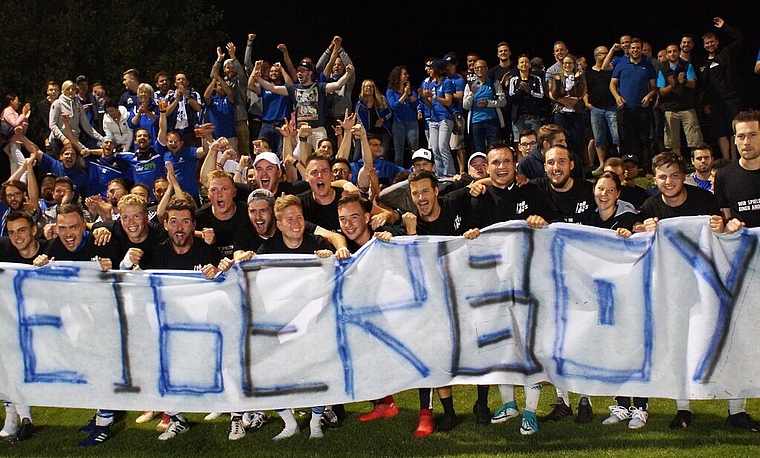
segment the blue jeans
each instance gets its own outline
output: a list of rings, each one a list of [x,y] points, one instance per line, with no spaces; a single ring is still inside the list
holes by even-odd
[[[609,138],[608,131],[612,139],[612,144],[619,145],[619,140],[617,122],[617,111],[615,108],[607,109],[601,109],[595,107],[591,109],[591,122],[592,130],[596,146],[609,146]]]
[[[412,152],[419,148],[419,126],[417,121],[402,122],[395,120],[392,127],[392,132],[394,148],[394,162],[398,165],[402,167],[404,166],[404,153],[405,139],[409,146]]]
[[[435,161],[436,172],[439,177],[446,176],[452,176],[456,174],[455,162],[451,153],[450,144],[450,139],[452,134],[454,123],[453,119],[446,119],[439,121],[430,121],[429,128],[429,146],[433,153]]]
[[[260,129],[259,133],[259,137],[265,137],[269,139],[270,148],[278,157],[282,158],[281,150],[282,146],[282,137],[273,124],[267,122],[263,122]]]
[[[472,132],[474,152],[479,152],[486,153],[488,145],[499,140],[500,140],[500,126],[498,121],[491,120],[493,121],[487,121],[476,123],[471,125],[471,132]]]
[[[537,133],[542,124],[540,118],[533,118],[529,119],[523,118],[518,117],[512,124],[513,136],[515,143],[519,142],[520,134],[523,130],[530,129]]]

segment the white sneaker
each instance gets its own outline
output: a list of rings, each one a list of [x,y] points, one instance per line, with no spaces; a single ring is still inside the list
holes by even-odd
[[[628,408],[617,405],[609,406],[610,414],[606,419],[602,421],[602,425],[608,425],[615,424],[622,421],[627,420],[631,418],[631,413]]]
[[[637,408],[632,406],[630,410],[631,410],[631,419],[628,424],[629,429],[637,429],[641,428],[646,425],[648,418],[648,412],[642,408]]]
[[[242,417],[234,417],[231,421],[230,434],[229,432],[228,439],[232,441],[242,439],[247,434],[243,425]]]
[[[260,430],[268,421],[266,414],[263,412],[255,411],[257,412],[246,412],[243,416],[243,424],[246,428],[250,428],[254,432]]]
[[[173,438],[180,434],[187,432],[189,429],[189,423],[182,421],[172,419],[168,428],[165,432],[158,436],[159,440],[165,441]]]
[[[154,418],[157,414],[159,412],[151,411],[144,411],[141,415],[137,417],[136,422],[136,423],[140,424],[148,422]]]
[[[297,426],[293,429],[289,429],[288,427],[283,428],[283,429],[279,434],[274,437],[273,436],[273,440],[277,441],[285,439],[293,436],[299,433],[300,433],[300,428],[296,425]]]
[[[320,425],[316,427],[311,427],[310,430],[310,434],[309,439],[320,439],[324,438],[324,433]]]
[[[208,413],[204,418],[205,421],[212,421],[220,417],[221,416],[221,412],[210,412],[212,413]]]

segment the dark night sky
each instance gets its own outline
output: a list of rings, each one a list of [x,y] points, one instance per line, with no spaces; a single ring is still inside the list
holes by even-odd
[[[449,51],[456,51],[462,62],[466,53],[474,51],[487,60],[490,66],[496,64],[495,49],[499,41],[509,41],[513,56],[523,53],[543,57],[547,67],[552,63],[551,49],[554,41],[563,40],[575,55],[591,56],[592,48],[600,44],[612,45],[623,31],[652,42],[656,52],[685,32],[696,35],[699,46],[701,34],[712,29],[712,17],[720,16],[745,34],[745,45],[739,64],[746,69],[748,83],[759,87],[760,80],[751,75],[760,40],[757,31],[757,2],[712,2],[680,1],[613,1],[519,2],[509,1],[449,2],[387,1],[371,7],[364,2],[337,0],[306,2],[216,1],[215,6],[225,12],[222,27],[238,46],[244,46],[246,33],[257,33],[255,56],[275,61],[281,59],[276,44],[286,42],[294,61],[306,55],[319,57],[335,34],[340,35],[357,68],[358,79],[373,78],[383,88],[390,68],[396,65],[406,65],[417,83],[422,76],[422,61],[428,56],[440,56]],[[573,12],[560,6],[572,5]],[[525,5],[535,5],[530,11]]]

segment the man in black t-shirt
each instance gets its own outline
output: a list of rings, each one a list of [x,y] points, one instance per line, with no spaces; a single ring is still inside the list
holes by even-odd
[[[276,253],[297,254],[312,254],[322,258],[330,257],[333,253],[328,243],[320,236],[305,233],[305,222],[300,200],[296,196],[286,195],[277,199],[274,206],[274,211],[278,232],[258,249],[257,254],[272,254]],[[279,440],[293,436],[300,431],[292,411],[287,409],[277,411],[285,423],[283,430],[272,439]],[[324,437],[321,426],[321,422],[325,406],[312,407],[312,415],[310,421],[310,439],[319,439]]]
[[[641,210],[640,217],[643,222],[634,226],[634,232],[651,231],[656,231],[658,220],[672,217],[705,215],[709,216],[710,228],[717,233],[723,233],[724,225],[717,202],[713,194],[696,186],[685,185],[685,166],[682,158],[674,153],[670,152],[663,152],[653,158],[652,167],[655,174],[654,178],[660,194],[652,196],[645,201]]]
[[[573,179],[571,172],[576,165],[569,150],[563,146],[559,145],[549,149],[545,155],[545,166],[546,176],[530,181],[545,191],[552,203],[560,213],[563,221],[567,223],[585,224],[597,208],[593,194],[593,186],[589,181]]]
[[[202,229],[195,234],[202,237],[206,243],[218,249],[222,257],[232,258],[236,248],[234,244],[236,237],[254,237],[254,231],[246,212],[246,207],[241,203],[234,200],[237,193],[233,179],[227,172],[218,169],[210,171],[207,176],[209,205],[198,210],[195,215],[197,226]]]
[[[464,221],[467,215],[469,204],[469,189],[462,189],[439,198],[438,180],[434,174],[426,169],[409,175],[408,179],[410,192],[415,206],[417,214],[407,212],[402,217],[408,235],[439,235],[458,236],[464,233]]]
[[[718,201],[724,219],[729,222],[726,229],[732,233],[741,226],[752,227],[760,227],[760,112],[752,110],[742,112],[733,120],[734,138],[735,144],[740,155],[738,162],[733,162],[720,170],[715,176],[715,196]]]

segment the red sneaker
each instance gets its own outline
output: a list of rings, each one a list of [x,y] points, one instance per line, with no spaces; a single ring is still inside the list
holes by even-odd
[[[158,423],[156,427],[156,431],[163,432],[167,431],[168,428],[171,422],[171,418],[165,413],[162,413],[162,418],[160,422]]]
[[[427,437],[432,434],[434,430],[434,426],[431,409],[421,409],[419,415],[419,423],[417,429],[413,432],[414,437],[421,438]]]
[[[395,402],[389,405],[381,403],[376,405],[372,411],[362,415],[358,418],[360,422],[365,422],[372,421],[383,418],[390,418],[395,416],[399,413],[399,409]]]

